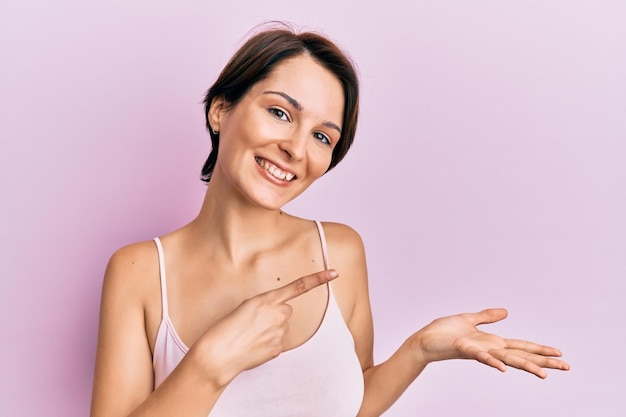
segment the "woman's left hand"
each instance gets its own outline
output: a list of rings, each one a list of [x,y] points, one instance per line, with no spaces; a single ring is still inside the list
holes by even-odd
[[[561,352],[555,348],[517,339],[507,339],[478,330],[476,326],[496,322],[506,318],[508,312],[504,309],[487,309],[477,313],[468,313],[445,317],[437,319],[424,328],[413,335],[413,345],[426,362],[430,362],[449,359],[473,359],[502,371],[509,366],[529,372],[541,378],[545,378],[547,374],[544,368],[564,370],[569,370],[569,365],[565,362],[555,358],[561,356]]]

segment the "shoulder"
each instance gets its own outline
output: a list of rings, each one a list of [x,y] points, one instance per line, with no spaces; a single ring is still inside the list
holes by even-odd
[[[365,252],[362,238],[356,230],[349,226],[344,224],[331,222],[324,222],[322,223],[327,242],[330,257],[342,263],[361,262],[365,262]]]
[[[335,263],[332,259],[344,259],[347,257],[362,256],[364,252],[362,240],[358,232],[351,227],[342,223],[321,221],[315,221],[322,224],[322,229],[328,249],[329,257],[331,258],[331,267],[335,267]],[[319,235],[314,224],[314,220],[288,215],[284,218],[289,222],[289,226],[284,228],[290,231],[289,240],[291,242],[298,237],[305,237],[310,242],[315,242],[316,247],[319,247]]]
[[[124,273],[124,275],[137,276],[150,272],[158,271],[158,252],[154,241],[147,241],[131,244],[123,247],[114,252],[107,265],[107,272],[118,273]]]
[[[113,292],[118,297],[128,300],[132,298],[135,301],[143,301],[146,294],[149,289],[154,286],[154,277],[158,276],[159,270],[158,252],[154,241],[147,241],[131,244],[123,247],[114,252],[108,261],[103,284],[103,296],[106,296],[108,292]],[[158,279],[155,284],[159,284]]]

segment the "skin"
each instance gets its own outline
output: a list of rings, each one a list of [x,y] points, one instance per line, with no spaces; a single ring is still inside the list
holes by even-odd
[[[170,318],[190,352],[157,389],[153,391],[152,353],[161,316],[161,298],[157,252],[153,242],[138,243],[120,249],[111,258],[104,277],[91,417],[146,416],[207,416],[225,387],[241,372],[271,360],[284,351],[299,346],[313,336],[322,319],[328,296],[327,282],[333,279],[333,291],[344,319],[354,339],[356,352],[364,372],[365,394],[359,416],[377,416],[387,409],[430,362],[458,358],[474,359],[503,371],[509,365],[545,378],[545,368],[570,369],[556,349],[525,341],[504,339],[478,330],[477,325],[503,320],[507,312],[499,308],[438,319],[412,335],[385,363],[373,364],[373,334],[364,247],[358,234],[346,225],[325,222],[324,227],[334,270],[325,271],[314,223],[283,213],[280,208],[305,190],[326,171],[340,136],[344,91],[335,76],[305,54],[282,62],[269,77],[253,86],[235,107],[217,97],[210,106],[209,117],[212,128],[220,132],[220,153],[200,213],[191,223],[161,238],[165,251]],[[291,181],[277,179],[260,166],[266,162],[290,174]]]

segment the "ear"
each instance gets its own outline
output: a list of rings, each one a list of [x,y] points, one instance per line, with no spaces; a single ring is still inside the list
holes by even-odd
[[[214,132],[220,132],[220,124],[225,113],[228,109],[228,104],[225,100],[223,96],[219,96],[213,98],[209,109],[207,117],[210,124],[211,128]]]

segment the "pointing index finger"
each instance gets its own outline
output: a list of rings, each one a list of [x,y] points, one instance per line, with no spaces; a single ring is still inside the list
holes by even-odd
[[[307,276],[301,277],[290,283],[284,286],[268,292],[267,294],[273,298],[278,303],[283,303],[301,295],[336,278],[339,274],[334,270],[326,270]]]

